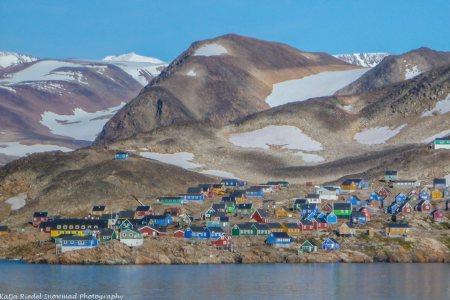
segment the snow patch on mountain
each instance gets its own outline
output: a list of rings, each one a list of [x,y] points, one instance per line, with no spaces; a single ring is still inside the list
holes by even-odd
[[[41,145],[43,144],[27,145],[22,144],[19,142],[2,142],[0,145],[0,154],[3,154],[11,156],[16,156],[23,157],[29,154],[46,152],[51,151],[56,151],[69,152],[74,150],[65,147],[61,147],[56,145]]]
[[[159,59],[151,57],[149,57],[138,55],[133,52],[130,53],[117,56],[108,56],[103,59],[103,60],[107,61],[111,61],[132,62],[147,62],[155,64],[166,64],[165,62]]]
[[[382,144],[391,138],[397,135],[407,124],[394,128],[390,128],[386,126],[384,127],[377,127],[373,128],[365,129],[359,133],[354,134],[354,138],[358,143],[366,145],[371,145]]]
[[[151,152],[141,152],[140,155],[141,156],[145,158],[156,160],[164,163],[178,166],[187,169],[191,169],[201,167],[203,166],[191,162],[194,158],[194,154],[186,152],[182,152],[173,154],[163,154]]]
[[[27,55],[23,55],[15,53],[9,52],[0,52],[0,68],[6,68],[10,66],[18,64],[32,62],[37,61],[40,59],[35,57]]]
[[[450,130],[446,130],[444,131],[443,131],[426,139],[421,143],[429,143],[433,142],[436,138],[441,138],[445,137],[450,134]]]
[[[228,52],[223,46],[216,44],[208,44],[210,45],[206,45],[199,49],[195,52],[194,56],[214,56],[223,54],[227,54]]]
[[[266,102],[272,107],[283,105],[292,102],[297,102],[306,100],[312,98],[327,96],[331,96],[337,91],[343,88],[356,80],[370,69],[358,69],[356,70],[329,72],[323,72],[318,74],[305,77],[301,79],[291,80],[275,84],[273,87],[272,93],[266,98]]]
[[[202,174],[215,176],[225,178],[237,178],[235,179],[239,178],[237,177],[233,174],[228,172],[217,170],[208,170],[199,172],[198,173]]]
[[[103,128],[103,127],[109,119],[108,116],[112,117],[112,115],[126,104],[122,102],[119,106],[113,107],[107,110],[91,113],[87,112],[80,108],[76,108],[73,112],[73,115],[61,115],[51,112],[46,112],[41,115],[42,119],[41,124],[49,128],[52,133],[56,135],[71,137],[78,140],[94,141],[97,135]]]
[[[360,53],[348,54],[344,54],[332,55],[335,57],[342,60],[354,65],[365,67],[370,67],[370,68],[374,67],[380,63],[383,59],[392,54],[383,52],[381,53]]]
[[[445,100],[439,101],[433,109],[429,111],[425,111],[422,115],[421,117],[432,117],[434,112],[438,112],[441,114],[445,114],[449,112],[450,112],[450,93]]]
[[[406,65],[405,74],[405,79],[408,80],[413,78],[421,74],[421,71],[419,71],[418,66],[413,66],[410,70],[410,65]]]
[[[286,149],[310,151],[319,151],[323,150],[321,143],[315,141],[305,134],[298,128],[293,126],[268,126],[264,128],[250,132],[231,134],[229,136],[230,142],[239,147],[252,148],[258,148],[268,150],[270,150],[270,145],[283,146],[282,149]]]

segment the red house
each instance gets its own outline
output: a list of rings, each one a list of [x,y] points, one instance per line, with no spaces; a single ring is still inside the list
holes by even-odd
[[[392,197],[392,192],[388,189],[384,187],[382,187],[378,192],[379,195],[384,198],[387,197]]]
[[[165,226],[156,227],[150,226],[144,226],[137,229],[144,234],[144,237],[148,236],[151,237],[162,236],[166,236],[167,234],[167,230]]]
[[[136,209],[135,214],[135,218],[137,219],[141,219],[145,217],[145,216],[149,216],[153,215],[153,212],[150,206],[138,206]]]
[[[442,222],[444,221],[444,212],[439,209],[435,210],[432,214],[435,221]]]
[[[408,194],[408,196],[413,195],[417,195],[415,196],[419,197],[419,195],[417,191],[413,189],[414,190],[411,190]]]
[[[267,210],[265,209],[258,209],[252,214],[251,219],[253,219],[259,223],[270,223],[271,221],[271,219]]]
[[[408,203],[410,202],[406,202],[404,203],[400,206],[398,210],[402,212],[405,216],[407,215],[411,215],[413,212],[413,207]]]
[[[38,228],[38,232],[52,233],[51,232],[51,227],[52,229],[51,222],[45,222],[47,223],[42,223],[37,226],[39,226]]]
[[[427,200],[423,200],[418,203],[416,207],[417,210],[423,212],[430,212],[432,208],[430,202]]]
[[[231,247],[231,236],[227,235],[222,235],[216,240],[211,241],[212,246],[216,247],[217,248],[222,248]]]
[[[321,230],[325,230],[325,232],[328,228],[328,224],[325,218],[317,218],[315,216],[312,220],[313,228],[319,231]]]
[[[381,208],[383,202],[382,201],[378,201],[374,199],[373,199],[369,201],[367,205],[371,207],[373,209],[377,211],[378,210]]]
[[[40,225],[38,224],[44,223],[48,221],[50,217],[48,212],[34,212],[33,216],[32,223],[34,227],[38,227]]]
[[[307,219],[303,219],[305,220],[299,220],[297,223],[297,224],[302,232],[312,232],[314,230],[314,226],[312,222]]]
[[[180,214],[181,216],[181,208],[167,208],[163,211],[168,212],[177,212],[179,216]]]
[[[332,205],[327,203],[326,205],[325,203],[324,207],[323,205],[321,209],[322,211],[333,212],[333,210]]]
[[[365,213],[366,217],[366,221],[370,221],[371,216],[370,213],[369,209],[366,207],[364,207],[360,209],[359,212],[361,212]],[[373,199],[372,201],[374,201]]]
[[[184,231],[180,230],[179,230],[175,232],[174,233],[174,237],[179,238],[184,238]]]

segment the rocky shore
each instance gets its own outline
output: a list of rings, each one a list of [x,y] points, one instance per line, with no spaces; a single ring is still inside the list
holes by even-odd
[[[0,257],[5,257],[9,259],[21,259],[25,262],[37,264],[84,264],[117,265],[176,264],[231,264],[272,263],[361,263],[384,262],[411,263],[411,262],[446,263],[450,262],[449,248],[435,239],[420,237],[415,238],[414,242],[405,242],[401,240],[387,239],[379,235],[369,240],[353,237],[340,240],[342,250],[334,251],[328,251],[320,250],[315,253],[298,253],[301,241],[294,243],[291,249],[275,249],[264,244],[264,237],[238,237],[234,239],[238,245],[238,250],[234,253],[222,250],[217,250],[206,242],[198,245],[192,245],[188,240],[165,237],[160,237],[156,239],[146,239],[143,246],[135,248],[130,248],[116,240],[102,243],[96,248],[85,250],[68,252],[63,254],[55,254],[55,244],[48,242],[38,245],[32,242],[14,246],[3,244],[4,236],[0,241]],[[320,238],[316,238],[316,243],[320,242]],[[34,236],[29,239],[37,238]]]

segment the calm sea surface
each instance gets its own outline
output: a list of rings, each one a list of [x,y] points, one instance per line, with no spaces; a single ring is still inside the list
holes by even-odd
[[[0,294],[28,294],[39,293],[55,295],[80,294],[123,294],[125,299],[327,299],[450,299],[450,265],[446,264],[276,264],[254,265],[213,265],[179,266],[71,266],[49,265],[29,265],[20,262],[0,261]]]

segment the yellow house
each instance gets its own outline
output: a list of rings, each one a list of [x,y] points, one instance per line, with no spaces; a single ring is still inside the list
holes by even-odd
[[[104,214],[108,213],[106,207],[107,206],[101,205],[97,206],[94,206],[91,213],[92,215],[96,215],[100,216]]]
[[[297,223],[283,223],[282,225],[284,232],[285,232],[289,235],[300,235],[301,233],[299,226],[298,227]]]
[[[412,233],[412,227],[408,224],[399,224],[395,223],[397,224],[387,224],[385,228],[386,237],[387,236],[391,237],[395,237],[410,236]]]
[[[5,235],[9,233],[8,226],[0,226],[0,235]]]
[[[443,196],[441,192],[437,189],[435,189],[431,194],[431,199],[439,199],[443,198]]]
[[[281,224],[277,223],[266,223],[270,229],[272,233],[273,232],[284,232],[283,226]]]
[[[241,192],[236,191],[229,197],[233,200],[237,202],[235,203],[244,203],[245,199],[245,191]]]
[[[107,222],[103,220],[94,220],[72,219],[62,219],[51,222],[51,230],[50,232],[52,237],[56,237],[63,234],[70,234],[75,235],[84,236],[86,230],[101,230],[107,228]]]
[[[289,210],[290,209],[285,206],[281,206],[275,211],[275,215],[279,217],[290,217],[295,216],[295,214]]]
[[[353,192],[357,190],[355,182],[352,180],[346,180],[342,183],[341,187],[341,191],[349,192]]]

